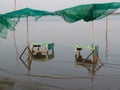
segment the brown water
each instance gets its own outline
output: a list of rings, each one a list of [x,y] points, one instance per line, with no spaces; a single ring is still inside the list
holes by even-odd
[[[108,33],[108,43],[106,43],[106,30],[105,23],[106,23],[105,19],[94,21],[94,45],[99,45],[99,56],[102,61],[104,65],[100,67],[99,68],[100,65],[95,66],[94,71],[93,73],[92,69],[93,67],[92,65],[86,66],[78,65],[75,63],[74,54],[74,47],[76,44],[83,45],[90,45],[91,43],[91,22],[78,21],[78,22],[70,24],[65,22],[61,19],[56,17],[54,20],[53,17],[42,18],[38,21],[36,22],[32,20],[34,19],[29,18],[29,43],[32,43],[33,41],[44,42],[53,42],[55,43],[54,54],[50,59],[46,60],[45,58],[41,59],[32,59],[32,61],[29,69],[23,64],[19,58],[20,55],[23,51],[27,44],[26,39],[27,32],[26,29],[26,23],[25,19],[22,19],[16,27],[16,36],[17,54],[13,38],[13,33],[9,31],[7,39],[3,40],[4,39],[0,39],[0,90],[4,89],[9,90],[9,89],[16,90],[29,90],[120,90],[120,55],[119,47],[120,45],[119,37],[120,29],[119,31],[120,25],[119,27],[120,20],[119,16],[111,16],[110,18],[109,16]],[[88,55],[90,51],[86,51],[82,53],[84,58]],[[24,55],[23,60],[27,66],[28,64],[25,56]]]

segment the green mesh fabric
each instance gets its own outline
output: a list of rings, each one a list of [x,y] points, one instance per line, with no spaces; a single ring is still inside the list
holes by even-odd
[[[41,17],[42,16],[53,15],[53,13],[46,11],[38,10],[27,8],[23,8],[25,9],[22,9],[14,11],[4,14],[4,16],[11,18],[21,18],[25,17],[30,16],[37,18]]]
[[[14,28],[16,24],[16,22],[12,20],[11,20],[8,18],[2,15],[0,15],[0,37],[4,39],[6,39],[8,31],[9,30],[10,30],[14,31],[15,29]]]
[[[15,30],[15,26],[19,21],[20,18],[22,18],[30,16],[35,17],[35,20],[39,19],[41,16],[52,15],[54,14],[46,11],[36,10],[28,8],[24,8],[24,9],[14,11],[6,13],[2,15],[0,15],[0,37],[2,38],[6,38],[7,36],[8,30]]]
[[[4,39],[8,38],[7,37],[8,29],[4,27],[3,27],[2,31],[0,33],[0,37]]]
[[[120,2],[113,2],[111,3],[96,4],[91,4],[81,5],[70,8],[65,9],[56,11],[54,13],[59,16],[60,16],[66,21],[70,23],[72,23],[83,19],[83,20],[88,22],[89,21],[90,21],[103,18],[111,14],[119,8],[120,8]]]
[[[53,12],[44,11],[40,10],[36,10],[28,8],[26,8],[19,10],[14,11],[6,13],[2,15],[0,15],[0,37],[5,38],[7,34],[8,30],[14,30],[15,26],[19,20],[21,18],[22,18],[30,16],[34,17],[35,19],[36,20],[43,16],[47,16],[49,15],[56,16],[54,15],[60,16],[66,21],[70,23],[71,23],[81,20],[88,21],[86,22],[90,21],[103,18],[111,14],[117,10],[119,7],[120,9],[120,2],[113,2],[111,3],[95,4],[89,4],[81,5],[70,8],[64,9],[65,10],[60,10]],[[16,20],[14,19],[17,18]]]

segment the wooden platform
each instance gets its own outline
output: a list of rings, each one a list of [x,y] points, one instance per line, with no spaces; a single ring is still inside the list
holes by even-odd
[[[52,53],[48,55],[44,55],[38,52],[34,55],[34,53],[32,56],[34,61],[47,61],[54,58],[55,57],[54,53]]]
[[[75,45],[74,49],[75,51],[75,58],[76,62],[80,62],[81,64],[85,63],[90,64],[94,64],[98,61],[99,57],[98,52],[98,46],[92,46],[94,45],[89,46],[81,45]],[[87,55],[87,57],[86,58],[82,58],[82,54],[81,53],[84,49],[88,49],[92,51]]]
[[[32,54],[35,55],[39,54],[42,53],[40,54],[46,53],[44,54],[49,55],[49,52],[51,49],[53,54],[54,52],[54,43],[49,43],[37,42],[33,42],[32,45],[31,49],[32,47]]]
[[[75,59],[77,63],[82,64],[96,64],[97,62],[97,60],[93,60],[95,61],[88,59],[87,60],[85,59],[77,58]]]

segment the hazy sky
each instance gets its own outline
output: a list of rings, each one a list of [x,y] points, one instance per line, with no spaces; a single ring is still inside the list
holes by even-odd
[[[37,9],[45,10],[50,11],[54,11],[60,9],[62,9],[78,5],[83,4],[94,3],[98,3],[113,2],[120,2],[120,0],[16,0],[16,5],[16,9],[19,9],[27,7]],[[0,4],[0,11],[1,15],[3,13],[5,13],[9,11],[14,10],[14,2],[15,0],[0,0],[1,1]]]

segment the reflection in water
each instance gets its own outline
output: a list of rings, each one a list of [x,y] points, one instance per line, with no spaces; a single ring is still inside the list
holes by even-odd
[[[98,46],[96,46],[94,50],[93,46],[94,48],[93,43],[91,47],[92,47],[92,50],[89,55],[85,58],[82,57],[81,50],[86,48],[84,47],[85,48],[81,47],[77,47],[75,55],[75,63],[76,67],[80,66],[84,66],[90,73],[91,77],[91,90],[94,90],[94,76],[97,70],[98,71],[100,69],[103,64],[99,57],[98,50]],[[87,47],[86,49],[88,49]],[[100,63],[100,65],[98,64]],[[99,63],[98,62],[99,60]]]
[[[23,51],[19,58],[20,58],[20,59],[25,66],[28,70],[28,75],[30,75],[31,66],[32,60],[37,61],[47,61],[53,58],[55,58],[53,57],[55,56],[53,51],[51,54],[47,55],[43,55],[40,53],[35,54],[37,55],[32,55],[32,53],[30,49],[28,48],[30,47],[26,47]]]
[[[31,60],[38,61],[47,61],[53,59],[55,56],[53,51],[52,53],[48,55],[44,55],[40,53],[38,53],[35,55],[33,55],[33,59]]]
[[[28,86],[28,90],[30,90],[31,83],[30,74],[32,61],[32,55],[31,51],[29,47],[29,44],[23,51],[19,58],[23,64],[24,64],[28,71],[27,75],[28,77],[28,83],[27,81],[29,88]],[[23,58],[25,54],[25,59],[23,59]]]
[[[29,48],[30,47],[26,47],[23,51],[19,58],[26,67],[28,70],[28,76],[30,73],[32,60],[32,54]],[[25,59],[23,59],[23,58],[25,54]]]
[[[82,66],[86,68],[90,73],[91,77],[91,90],[94,90],[94,76],[97,71],[103,66],[103,64],[99,65],[96,64],[98,63],[94,64],[90,64],[86,63],[82,64],[79,62],[75,61],[75,66],[77,67]]]
[[[102,64],[98,65],[97,63],[95,64],[88,64],[86,63],[82,64],[79,62],[75,61],[75,63],[76,67],[80,66],[84,66],[88,71],[94,75],[96,72],[97,71],[104,65]]]

